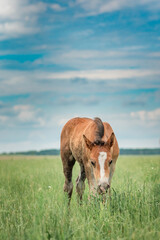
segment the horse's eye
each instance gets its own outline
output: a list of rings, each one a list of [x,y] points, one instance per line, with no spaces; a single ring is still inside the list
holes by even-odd
[[[95,167],[96,163],[92,161],[91,162],[92,166]]]
[[[112,163],[112,159],[109,163],[109,167]]]

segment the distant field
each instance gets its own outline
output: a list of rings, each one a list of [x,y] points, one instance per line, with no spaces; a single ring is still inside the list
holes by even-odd
[[[60,157],[56,156],[0,156],[0,239],[5,240],[24,240],[67,239],[95,239],[99,240],[104,239],[123,239],[128,240],[133,239],[138,240],[142,239],[155,240],[160,240],[160,156],[121,156],[118,161],[112,184],[112,200],[105,206],[98,201],[88,202],[88,186],[86,180],[86,188],[84,196],[83,205],[79,206],[76,201],[75,184],[75,180],[79,172],[79,168],[78,164],[75,165],[73,177],[74,187],[70,210],[67,206],[66,198],[63,193],[63,189],[64,179]]]

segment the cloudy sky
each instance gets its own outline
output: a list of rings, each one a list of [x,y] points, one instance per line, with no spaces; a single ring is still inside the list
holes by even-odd
[[[83,116],[93,118],[97,116],[110,123],[114,130],[121,148],[159,147],[160,127],[160,0],[154,0],[61,0],[57,1],[45,0],[0,0],[0,152],[20,151],[34,149],[39,150],[59,147],[60,133],[65,122],[74,116]]]

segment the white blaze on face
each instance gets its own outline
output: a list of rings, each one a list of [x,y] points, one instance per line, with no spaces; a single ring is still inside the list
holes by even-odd
[[[99,159],[100,171],[100,181],[103,182],[108,182],[108,178],[105,177],[105,169],[104,168],[105,162],[107,158],[107,153],[105,152],[100,152],[99,154],[98,161]]]

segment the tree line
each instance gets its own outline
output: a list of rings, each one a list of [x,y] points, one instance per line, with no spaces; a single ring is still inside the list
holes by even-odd
[[[154,148],[150,149],[152,148],[136,149],[127,149],[121,148],[120,151],[120,155],[159,155],[160,153],[160,148]],[[49,149],[45,150],[37,151],[36,150],[21,152],[17,152],[3,153],[0,155],[60,155],[60,150],[58,149]]]

